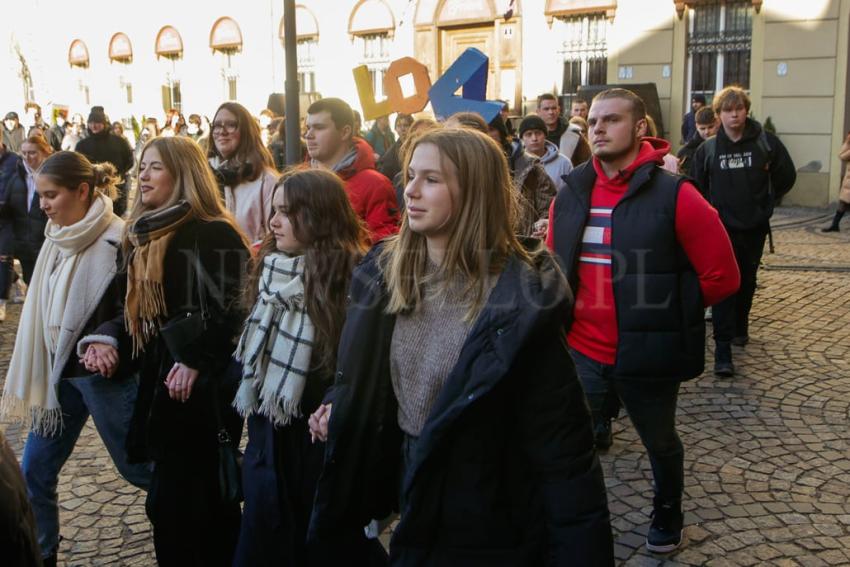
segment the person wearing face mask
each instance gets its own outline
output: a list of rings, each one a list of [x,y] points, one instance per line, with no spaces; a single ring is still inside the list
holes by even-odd
[[[127,346],[120,341],[124,280],[119,274],[119,246],[125,223],[111,211],[117,176],[114,167],[108,164],[92,165],[82,154],[61,151],[43,161],[36,173],[37,197],[48,219],[45,244],[39,253],[20,320],[0,406],[0,415],[31,424],[22,459],[22,468],[38,529],[40,550],[46,566],[56,565],[59,536],[59,515],[56,490],[61,469],[68,458],[86,422],[91,415],[111,457],[122,476],[137,487],[148,488],[151,473],[148,464],[128,464],[125,441],[138,387],[126,364],[118,364],[119,352]]]
[[[14,174],[7,180],[6,191],[6,204],[4,208],[4,216],[12,224],[13,240],[13,250],[0,250],[0,255],[14,254],[20,261],[25,283],[29,284],[44,238],[44,229],[48,219],[39,206],[39,199],[36,189],[35,173],[47,157],[54,152],[43,137],[37,136],[26,139],[21,146],[21,159]]]
[[[221,105],[214,116],[211,132],[213,142],[208,145],[207,156],[223,195],[226,208],[234,215],[238,224],[252,243],[260,242],[268,231],[267,222],[271,215],[271,197],[277,178],[271,153],[262,142],[260,127],[244,106],[234,102],[226,102]]]
[[[126,176],[135,163],[132,149],[124,138],[117,135],[111,131],[110,124],[102,107],[94,105],[88,118],[88,130],[90,135],[77,144],[76,150],[84,155],[93,163],[111,163],[116,169],[122,181],[118,184],[118,195],[114,203],[114,212],[119,216],[123,216],[127,208],[127,203],[129,187]]]
[[[8,151],[15,153],[19,152],[25,138],[25,134],[24,127],[20,124],[18,114],[13,111],[6,113],[3,123],[3,141]]]

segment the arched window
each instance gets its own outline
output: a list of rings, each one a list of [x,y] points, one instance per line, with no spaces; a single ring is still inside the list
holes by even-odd
[[[162,57],[171,61],[170,70],[166,71],[164,83],[162,85],[162,104],[165,112],[171,109],[182,110],[182,96],[179,79],[176,72],[176,62],[183,56],[183,43],[181,35],[173,26],[168,25],[161,28],[156,38],[155,49],[158,58]]]
[[[354,8],[349,19],[349,32],[353,37],[357,51],[360,64],[368,67],[374,92],[377,100],[382,100],[385,96],[383,88],[384,77],[390,62],[390,44],[396,26],[393,12],[384,0],[360,0]]]
[[[241,51],[243,42],[241,30],[237,22],[229,17],[220,17],[214,24],[210,32],[210,49],[221,54],[222,60],[221,72],[224,84],[223,88],[225,100],[237,100],[237,93],[238,71],[234,68],[232,59],[235,54]]]

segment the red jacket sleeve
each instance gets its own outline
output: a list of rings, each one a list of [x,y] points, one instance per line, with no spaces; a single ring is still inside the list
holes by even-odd
[[[677,198],[675,227],[678,240],[695,270],[698,276],[705,306],[714,305],[737,291],[740,285],[740,275],[731,242],[719,218],[717,211],[705,200],[691,183],[684,183],[681,187]]]
[[[391,183],[386,177],[374,170],[369,170],[375,173],[370,180],[371,187],[364,194],[364,219],[366,223],[373,243],[377,243],[381,240],[398,232],[399,224],[399,211],[394,188]]]
[[[554,252],[554,218],[555,198],[553,198],[550,204],[549,210],[547,231],[545,239],[545,243],[547,247],[550,251]]]

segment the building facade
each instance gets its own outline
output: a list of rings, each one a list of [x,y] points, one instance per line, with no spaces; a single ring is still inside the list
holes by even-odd
[[[296,0],[297,59],[302,105],[318,97],[339,96],[360,107],[351,69],[366,64],[377,100],[383,97],[383,75],[392,60],[411,55],[427,66],[434,81],[467,47],[478,47],[490,57],[487,97],[507,100],[516,114],[533,111],[538,93],[553,92],[569,102],[583,85],[655,83],[665,135],[678,147],[680,123],[693,93],[711,97],[727,84],[740,84],[752,94],[754,118],[771,121],[800,169],[798,183],[785,202],[823,207],[836,199],[842,167],[835,154],[850,126],[847,103],[850,0],[471,0]],[[252,0],[240,3],[211,0],[202,4],[150,0],[143,6],[104,0],[90,0],[82,9],[65,11],[57,0],[34,0],[13,6],[5,34],[9,53],[0,53],[0,68],[9,79],[0,93],[0,111],[23,109],[26,100],[86,113],[91,105],[102,104],[113,119],[162,115],[169,107],[209,116],[223,100],[239,100],[255,114],[265,107],[270,94],[284,91],[283,8],[282,0]]]

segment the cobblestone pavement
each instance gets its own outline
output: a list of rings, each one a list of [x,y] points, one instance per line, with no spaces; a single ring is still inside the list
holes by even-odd
[[[783,209],[774,217],[776,254],[766,255],[755,303],[749,346],[735,349],[736,378],[720,380],[709,373],[682,386],[679,405],[679,432],[686,449],[685,541],[678,552],[666,557],[649,554],[643,547],[651,505],[651,474],[645,452],[626,416],[614,424],[615,443],[602,457],[620,565],[850,565],[850,432],[847,421],[850,416],[850,275],[839,270],[850,268],[850,223],[845,223],[846,232],[824,235],[817,231],[825,211]],[[119,478],[93,426],[88,423],[60,479],[61,532],[60,565],[154,565],[150,528],[144,513],[144,494]],[[0,325],[0,382],[4,378],[21,307],[10,305],[8,320]],[[20,457],[26,432],[18,425],[0,424]],[[708,352],[707,369],[713,360]]]

